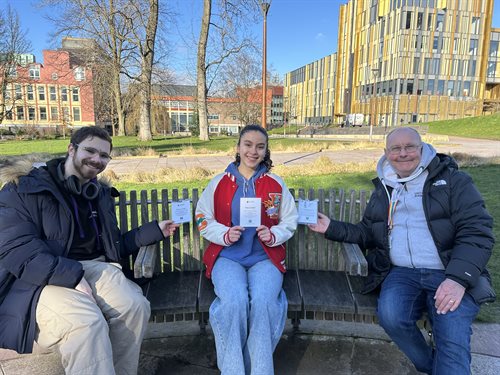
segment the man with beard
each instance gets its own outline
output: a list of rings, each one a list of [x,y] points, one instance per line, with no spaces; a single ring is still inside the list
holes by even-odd
[[[66,157],[50,160],[43,166],[34,169],[26,158],[0,162],[0,184],[6,184],[0,192],[0,347],[15,350],[19,353],[31,353],[35,347],[59,350],[66,374],[133,374],[137,372],[140,347],[150,314],[150,307],[139,286],[127,279],[121,270],[119,262],[143,246],[159,241],[172,234],[178,226],[171,221],[151,222],[123,234],[118,229],[113,197],[118,195],[117,190],[96,179],[111,160],[112,140],[106,131],[96,127],[83,127],[72,135]]]

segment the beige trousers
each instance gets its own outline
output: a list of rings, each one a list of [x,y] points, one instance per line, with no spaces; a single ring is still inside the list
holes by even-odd
[[[54,286],[46,286],[42,291],[36,310],[37,332],[36,344],[42,349],[58,349],[61,354],[63,366],[66,374],[90,375],[137,374],[138,364],[141,344],[150,315],[150,303],[143,295],[140,287],[125,277],[117,265],[98,260],[90,261],[81,261],[85,272],[84,276],[92,288],[97,305],[84,293],[71,289]]]

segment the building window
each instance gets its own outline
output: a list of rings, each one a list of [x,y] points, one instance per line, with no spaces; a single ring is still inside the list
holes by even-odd
[[[29,69],[29,77],[32,79],[40,79],[40,67],[38,66],[31,66]]]
[[[10,120],[14,119],[13,118],[12,109],[11,107],[10,109],[6,110],[5,115],[5,119]]]
[[[66,87],[62,87],[61,90],[61,101],[65,102],[68,101],[68,89]]]
[[[421,30],[422,29],[423,19],[423,12],[418,12],[417,17],[417,30]]]
[[[439,95],[443,95],[444,93],[444,82],[446,81],[442,80],[438,80],[438,84],[437,93]]]
[[[22,99],[22,86],[18,84],[16,84],[15,87],[15,100],[19,100]]]
[[[16,119],[19,120],[24,120],[24,107],[20,106],[17,106],[16,109]]]
[[[49,89],[49,99],[52,101],[56,101],[57,99],[56,91],[56,87],[54,86],[50,86]]]
[[[411,95],[413,94],[413,89],[414,83],[413,79],[408,79],[407,82],[406,94]]]
[[[4,97],[5,101],[6,101],[10,100],[12,96],[11,95],[12,86],[9,84],[7,84],[6,87]]]
[[[463,86],[463,96],[469,96],[470,92],[470,90],[471,82],[469,81],[464,81]]]
[[[433,39],[433,48],[432,46],[433,52],[437,52],[438,48],[439,41],[439,37],[437,36],[436,35]]]
[[[209,114],[208,116],[208,120],[219,120],[219,114]]]
[[[489,62],[488,64],[487,73],[487,77],[491,77],[489,78],[495,77],[496,67],[496,62]]]
[[[8,70],[8,74],[7,72],[8,77],[17,77],[17,70],[16,66],[11,66],[7,68]]]
[[[40,120],[47,120],[47,108],[45,107],[39,107],[39,112]]]
[[[76,87],[72,89],[72,100],[75,102],[79,102],[79,89]]]
[[[234,115],[231,117],[233,121],[236,121],[237,120],[237,116]]]
[[[454,81],[450,80],[447,83],[447,95],[450,96],[454,96]]]
[[[405,29],[410,29],[411,27],[411,19],[412,13],[411,11],[407,11],[406,16]]]
[[[73,120],[76,121],[81,121],[80,110],[80,108],[76,107],[74,107],[73,110]]]
[[[58,78],[58,73],[54,72],[51,76],[52,80],[57,80]]]
[[[28,110],[28,120],[35,120],[35,108],[33,107],[29,107]]]
[[[429,79],[427,83],[427,95],[433,95],[434,93],[434,79]]]
[[[472,17],[472,28],[471,32],[474,34],[479,34],[480,32],[480,18],[478,17]]]
[[[441,13],[438,13],[436,17],[436,30],[439,31],[443,31],[444,23],[444,19],[445,15]]]
[[[476,70],[476,60],[470,60],[469,66],[469,70],[468,75],[472,77],[475,76]]]
[[[31,85],[27,85],[27,100],[31,101],[34,100],[34,93],[33,86]]]
[[[497,57],[498,53],[499,41],[490,41],[490,49],[489,53],[490,57]]]
[[[74,74],[75,80],[80,81],[86,80],[85,79],[85,69],[82,67],[76,67],[74,70]]]
[[[50,117],[51,115],[51,120],[56,121],[57,121],[59,117],[58,114],[58,108],[56,107],[52,107],[50,108],[51,112]]]
[[[478,41],[477,39],[472,39],[470,40],[469,55],[477,55]]]
[[[432,30],[432,20],[433,14],[431,13],[428,14],[427,25],[427,30],[430,31]]]
[[[38,86],[38,97],[40,101],[44,101],[45,99],[45,90],[44,86]]]

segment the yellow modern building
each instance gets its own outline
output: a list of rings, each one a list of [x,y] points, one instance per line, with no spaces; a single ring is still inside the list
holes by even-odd
[[[363,113],[366,124],[392,126],[396,125],[475,116],[498,109],[500,94],[500,56],[499,51],[500,29],[491,29],[493,0],[351,0],[340,7],[337,52],[285,75],[285,110],[290,113],[290,123],[296,115],[296,123],[309,124],[342,123],[348,114]],[[329,61],[333,66],[328,66],[322,61]]]

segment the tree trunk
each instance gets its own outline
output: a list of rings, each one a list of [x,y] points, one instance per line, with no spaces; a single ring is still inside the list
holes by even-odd
[[[154,57],[154,50],[156,34],[158,23],[158,19],[159,7],[158,0],[149,0],[149,7],[150,13],[146,28],[146,41],[142,48],[142,70],[140,78],[140,106],[141,104],[140,113],[139,130],[138,139],[141,141],[148,141],[152,139],[151,122],[151,82]]]
[[[200,140],[209,140],[208,127],[207,91],[206,72],[206,51],[210,24],[212,0],[203,0],[204,5],[200,35],[198,43],[197,64],[197,90],[198,110],[200,135],[199,136]]]

